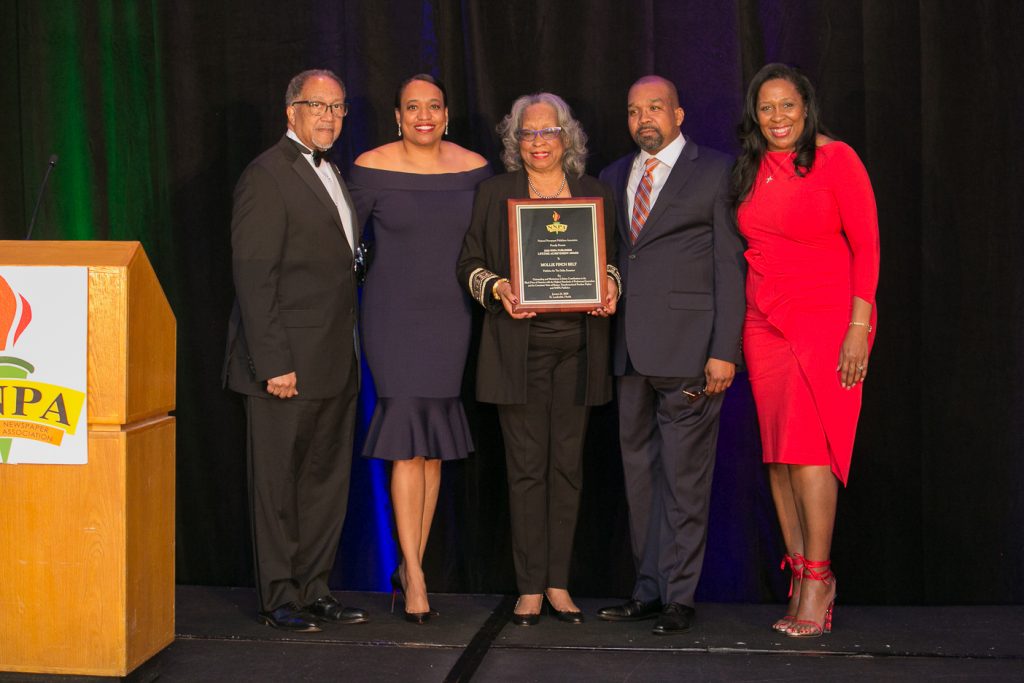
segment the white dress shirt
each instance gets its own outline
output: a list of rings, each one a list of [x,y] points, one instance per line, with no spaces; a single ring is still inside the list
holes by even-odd
[[[675,139],[656,154],[652,155],[642,149],[636,157],[632,165],[626,188],[627,212],[627,218],[631,219],[636,191],[643,173],[647,160],[653,156],[657,158],[659,162],[652,171],[652,186],[650,194],[650,208],[654,207],[660,192],[667,180],[683,149],[685,142],[684,136],[680,133]]]

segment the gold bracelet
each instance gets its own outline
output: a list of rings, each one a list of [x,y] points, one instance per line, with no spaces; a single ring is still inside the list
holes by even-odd
[[[502,282],[511,283],[507,278],[499,278],[492,287],[492,296],[494,300],[500,301],[501,299],[498,293],[498,287]]]
[[[867,328],[869,335],[873,330],[873,326],[868,323],[854,321],[849,323],[850,327],[854,326],[865,327]]]

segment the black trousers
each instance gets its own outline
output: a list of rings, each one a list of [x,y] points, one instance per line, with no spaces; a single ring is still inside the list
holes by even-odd
[[[632,598],[646,602],[656,600],[692,606],[703,563],[712,479],[716,451],[722,396],[702,397],[691,403],[682,395],[682,389],[696,391],[704,385],[704,378],[666,378],[627,374],[618,379],[618,402],[620,421],[620,441],[630,519],[631,541],[637,576]]]
[[[522,405],[499,405],[498,410],[505,446],[510,505],[514,563],[520,595],[541,593],[547,588],[567,588],[582,482],[582,452],[589,408],[584,403],[586,368],[586,348],[582,329],[579,335],[559,336],[530,335],[527,365],[527,402]]]
[[[339,396],[318,400],[247,396],[249,499],[257,593],[261,610],[269,611],[292,601],[304,606],[329,593],[328,580],[334,562],[347,508],[357,393],[353,385]]]

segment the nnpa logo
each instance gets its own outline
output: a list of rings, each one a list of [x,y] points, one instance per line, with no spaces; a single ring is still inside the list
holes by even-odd
[[[37,364],[46,373],[45,359],[54,355],[54,345],[58,355],[63,341],[59,334],[40,345],[19,343],[29,338],[24,334],[32,329],[34,312],[29,297],[14,288],[6,277],[0,273],[0,463],[9,463],[13,449],[17,455],[20,441],[51,447],[60,448],[66,435],[75,435],[85,402],[85,391],[65,386],[58,375],[56,384],[38,380],[51,378],[45,374],[42,378],[35,377]],[[65,276],[64,269],[22,269],[35,271],[44,270],[42,284],[48,291],[47,298],[61,299],[61,282],[54,282],[52,287],[46,286],[45,275]],[[44,305],[35,315],[37,319],[61,315],[61,311],[55,311]],[[47,462],[50,458],[28,457],[13,460],[28,462]],[[44,328],[61,329],[61,320],[49,320]],[[33,357],[37,348],[41,359],[37,361]],[[84,361],[80,374],[84,383]],[[28,279],[32,283],[40,281],[37,277]],[[71,334],[68,339],[74,340],[79,335]],[[72,318],[71,327],[78,327]],[[67,349],[74,356],[75,350]]]

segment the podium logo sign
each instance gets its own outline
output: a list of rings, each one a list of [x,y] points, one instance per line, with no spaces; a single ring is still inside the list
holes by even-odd
[[[83,464],[87,462],[87,411],[86,388],[88,273],[85,267],[27,267],[0,266],[0,464],[36,463],[41,464]]]

